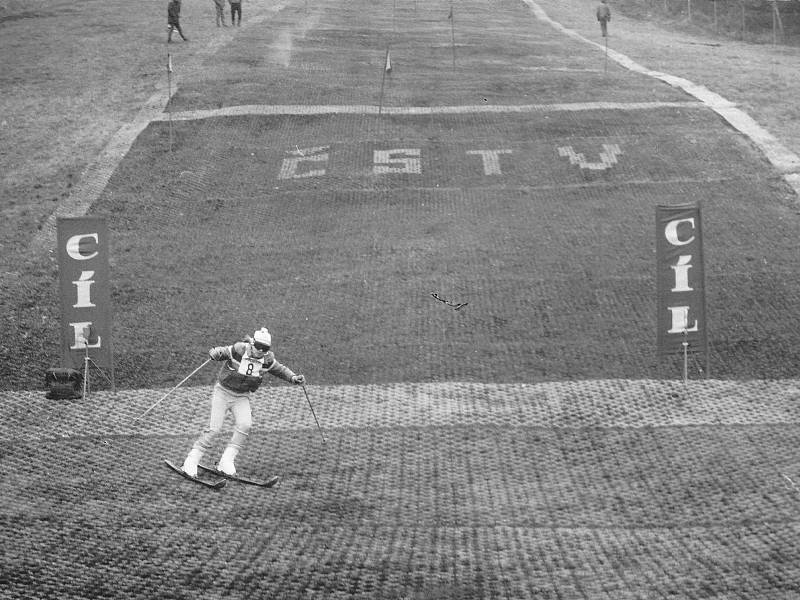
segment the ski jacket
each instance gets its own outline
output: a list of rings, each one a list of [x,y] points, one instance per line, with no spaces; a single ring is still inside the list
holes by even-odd
[[[212,359],[225,362],[220,369],[218,380],[223,387],[235,393],[254,392],[263,382],[263,370],[290,383],[295,375],[293,371],[276,360],[272,351],[264,353],[259,359],[251,355],[251,344],[244,342],[237,342],[232,345],[212,348],[209,352]]]
[[[609,7],[605,4],[601,3],[597,8],[596,12],[598,21],[611,20],[611,12]]]

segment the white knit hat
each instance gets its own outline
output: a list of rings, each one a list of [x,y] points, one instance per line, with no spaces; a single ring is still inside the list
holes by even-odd
[[[264,344],[271,347],[271,335],[266,327],[262,327],[262,328],[254,332],[253,339],[255,344],[256,343]]]

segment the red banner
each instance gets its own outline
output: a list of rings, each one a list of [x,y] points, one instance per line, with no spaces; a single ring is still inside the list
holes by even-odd
[[[657,206],[656,211],[657,241],[656,240],[658,313],[657,320],[657,347],[659,355],[683,352],[685,341],[689,352],[707,352],[707,330],[705,296],[705,280],[702,237],[701,214],[699,204],[675,206]]]
[[[62,366],[81,369],[87,354],[98,367],[113,369],[111,318],[109,251],[109,240],[105,221],[99,218],[84,217],[80,218],[58,218],[57,223],[57,234],[61,306],[61,350]]]

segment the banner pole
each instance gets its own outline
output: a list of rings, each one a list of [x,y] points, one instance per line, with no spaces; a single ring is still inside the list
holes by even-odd
[[[683,378],[684,388],[687,384],[688,374],[688,340],[687,342],[688,333],[686,329],[683,330],[684,337],[684,341],[682,342],[683,350]]]
[[[89,364],[88,341],[85,340],[84,343],[85,348],[84,365],[84,372],[83,393],[82,400],[85,401],[87,396],[88,390]]]

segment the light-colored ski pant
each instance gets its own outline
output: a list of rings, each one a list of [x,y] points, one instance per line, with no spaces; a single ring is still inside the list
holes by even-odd
[[[236,393],[228,390],[216,382],[211,402],[211,412],[209,426],[197,440],[193,447],[204,453],[211,449],[216,435],[221,431],[227,411],[231,411],[235,420],[234,431],[228,446],[239,450],[245,442],[252,426],[252,418],[249,393]]]

